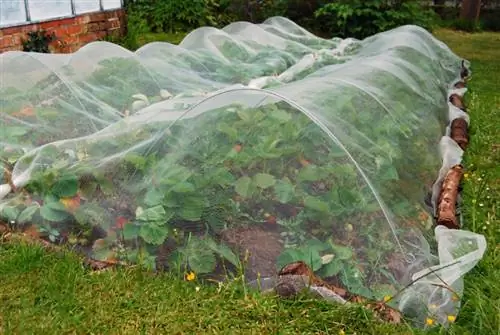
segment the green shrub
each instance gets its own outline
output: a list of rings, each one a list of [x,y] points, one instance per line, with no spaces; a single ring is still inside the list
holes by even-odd
[[[406,24],[415,24],[430,29],[435,21],[436,16],[435,12],[424,7],[420,2],[411,0],[337,0],[325,4],[315,12],[315,16],[330,33],[339,37],[349,37],[364,38],[368,36]]]

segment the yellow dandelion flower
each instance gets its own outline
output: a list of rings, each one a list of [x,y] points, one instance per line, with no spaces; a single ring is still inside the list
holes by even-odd
[[[426,318],[426,325],[431,326],[434,324],[434,320],[431,318]]]
[[[194,272],[191,271],[191,272],[186,273],[185,276],[185,280],[190,281],[191,281],[195,280],[196,276]]]
[[[393,298],[389,295],[385,295],[387,296],[384,296],[383,300],[385,301],[383,302],[387,302]]]
[[[463,179],[467,179],[469,176],[469,174],[468,173],[464,173],[463,177],[465,178]]]
[[[456,316],[452,315],[448,315],[447,318],[450,323],[452,323],[456,320]]]
[[[339,335],[345,335],[345,332],[342,328],[339,332]]]

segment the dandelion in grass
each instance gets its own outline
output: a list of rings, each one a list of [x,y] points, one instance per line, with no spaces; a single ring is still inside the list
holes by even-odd
[[[456,316],[452,315],[448,315],[447,318],[447,320],[451,323],[452,323],[456,320]]]
[[[185,274],[185,280],[190,281],[194,281],[196,278],[196,274],[192,271],[191,271]]]
[[[434,325],[434,321],[435,323],[434,319],[430,318],[426,318],[426,324],[427,326],[431,326]]]

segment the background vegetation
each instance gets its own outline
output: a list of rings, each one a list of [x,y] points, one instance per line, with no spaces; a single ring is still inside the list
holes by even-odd
[[[500,0],[441,0],[427,1],[405,0],[127,0],[126,4],[128,16],[128,35],[120,43],[131,49],[135,49],[152,39],[178,42],[187,31],[206,25],[220,27],[235,21],[261,22],[271,16],[285,16],[318,35],[326,37],[330,36],[363,38],[405,24],[416,24],[432,31],[441,26],[469,31],[490,30],[500,31]],[[480,4],[480,15],[466,10],[468,5],[475,3]]]

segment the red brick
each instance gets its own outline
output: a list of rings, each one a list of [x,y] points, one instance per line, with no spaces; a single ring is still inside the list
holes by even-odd
[[[22,41],[27,39],[28,37],[26,35],[22,34],[14,34],[16,35],[12,35],[12,41],[13,45],[22,45]]]
[[[8,28],[2,28],[4,36],[9,35],[15,34],[16,33],[21,32],[24,26],[25,25],[21,26],[17,26]]]
[[[71,45],[79,43],[80,39],[79,36],[68,36],[63,39],[64,44]]]
[[[119,21],[113,21],[109,23],[111,24],[109,28],[111,29],[114,28],[119,28],[121,26],[121,22]]]
[[[97,31],[96,37],[97,35],[97,39],[104,39],[102,38],[106,37],[107,33],[107,31],[99,31],[98,33]]]
[[[112,22],[105,21],[105,22],[100,23],[99,26],[99,30],[101,31],[105,30],[104,31],[110,28]]]
[[[84,28],[83,25],[79,25],[73,24],[75,25],[68,26],[67,29],[67,34],[71,36],[74,35],[78,35],[82,33],[83,33]]]
[[[86,28],[87,32],[96,32],[100,30],[100,24],[98,23],[90,23],[86,25]]]
[[[99,38],[98,37],[96,33],[89,33],[79,36],[79,38],[80,42],[85,43],[87,43],[95,41]]]
[[[60,24],[58,20],[52,20],[54,21],[49,21],[40,23],[41,28],[45,30],[47,30],[59,27],[60,25]]]
[[[76,23],[81,24],[86,24],[90,22],[90,15],[83,15],[79,16],[75,19]]]
[[[106,19],[106,13],[94,13],[89,15],[90,17],[90,21],[88,22],[96,22],[105,21]]]
[[[2,49],[10,47],[14,45],[13,40],[11,36],[7,36],[5,37],[1,37],[0,40],[0,49]]]
[[[52,21],[55,22],[59,24],[60,26],[65,25],[71,25],[75,23],[75,18],[67,18],[63,19],[56,20]]]
[[[56,28],[55,28],[53,32],[54,32],[56,37],[59,38],[64,38],[62,37],[67,36],[67,27],[65,26],[60,26]]]

